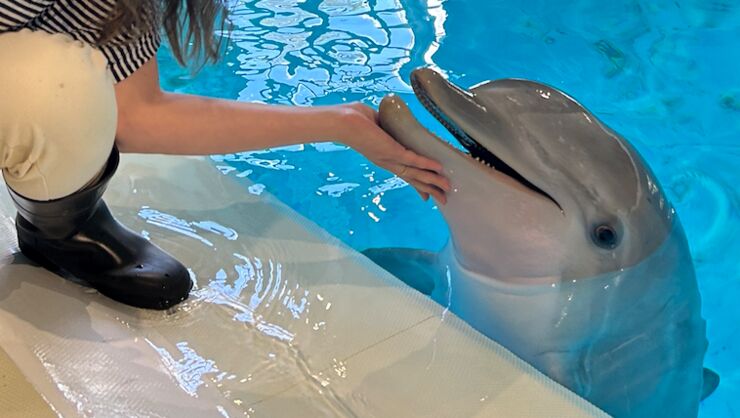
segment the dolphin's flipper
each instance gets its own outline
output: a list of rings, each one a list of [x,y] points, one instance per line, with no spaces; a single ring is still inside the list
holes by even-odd
[[[714,392],[718,386],[720,382],[720,378],[718,374],[710,369],[704,368],[703,371],[703,387],[702,391],[701,400],[704,400]]]
[[[423,250],[407,248],[375,248],[365,250],[362,253],[376,263],[411,287],[426,295],[430,295],[433,290],[440,274],[437,261],[437,254]]]

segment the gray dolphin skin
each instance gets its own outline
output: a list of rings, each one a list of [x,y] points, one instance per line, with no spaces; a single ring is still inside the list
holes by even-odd
[[[707,344],[698,288],[687,242],[678,217],[646,163],[626,140],[610,129],[576,101],[555,88],[532,81],[516,79],[490,81],[465,89],[453,85],[437,72],[427,68],[414,70],[411,79],[415,94],[427,110],[444,125],[468,152],[461,152],[420,125],[400,97],[388,95],[380,105],[380,123],[384,129],[406,147],[442,163],[454,189],[441,210],[450,230],[450,242],[438,253],[404,249],[370,249],[365,254],[404,281],[435,299],[482,333],[496,341],[551,378],[615,417],[697,417],[700,399],[717,386],[718,377],[702,367]]]

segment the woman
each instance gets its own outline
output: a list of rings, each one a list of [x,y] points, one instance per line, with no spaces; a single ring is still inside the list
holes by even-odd
[[[378,165],[402,176],[427,200],[430,195],[444,204],[449,182],[441,174],[441,165],[402,147],[378,127],[374,110],[360,103],[320,107],[294,107],[245,103],[164,92],[160,89],[155,54],[160,42],[159,29],[163,26],[180,64],[192,64],[201,57],[215,62],[221,46],[212,34],[217,27],[223,28],[227,11],[219,0],[84,0],[0,0],[0,167],[18,211],[16,221],[19,245],[25,255],[50,269],[62,269],[86,281],[102,293],[118,301],[142,308],[165,309],[185,299],[192,285],[185,266],[143,238],[116,222],[100,198],[118,163],[118,152],[178,154],[218,154],[315,141],[337,141],[351,146]]]

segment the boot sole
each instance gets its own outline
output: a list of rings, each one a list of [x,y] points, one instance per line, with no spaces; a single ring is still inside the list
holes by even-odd
[[[190,283],[186,297],[180,300],[174,300],[158,298],[153,298],[149,299],[143,298],[139,295],[127,295],[119,293],[110,293],[100,289],[93,284],[81,278],[76,278],[84,281],[88,287],[96,290],[103,295],[116,301],[123,304],[140,308],[158,310],[165,310],[170,308],[187,299],[189,292],[192,288],[192,282]],[[34,246],[22,238],[19,232],[18,240],[19,248],[24,256],[36,264],[53,273],[69,281],[65,274],[70,274],[71,277],[75,277],[58,265],[47,258]]]
[[[32,246],[23,241],[19,238],[19,247],[22,254],[27,258],[33,262],[46,269],[54,273],[60,273],[62,269],[58,266],[49,260],[39,252]]]

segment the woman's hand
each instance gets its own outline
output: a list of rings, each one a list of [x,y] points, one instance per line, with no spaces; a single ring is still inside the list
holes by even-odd
[[[396,141],[378,125],[377,111],[359,102],[339,106],[341,112],[347,123],[348,131],[340,141],[352,147],[377,165],[390,171],[403,179],[413,187],[426,202],[431,194],[439,203],[446,204],[446,193],[450,191],[451,187],[449,180],[442,175],[442,167],[440,163],[420,155],[406,148]]]

